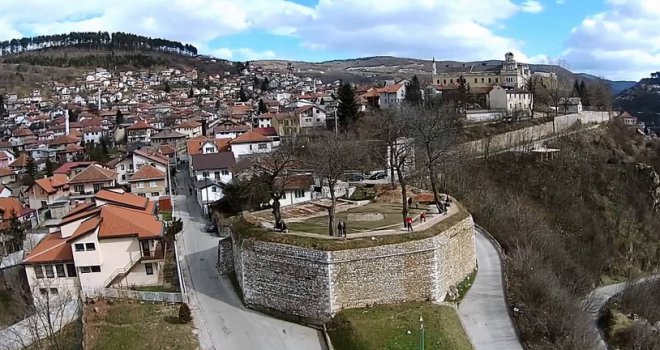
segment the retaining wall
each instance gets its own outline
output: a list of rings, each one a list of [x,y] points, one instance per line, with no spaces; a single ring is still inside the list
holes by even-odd
[[[470,215],[453,226],[433,237],[409,242],[365,248],[334,251],[319,251],[295,246],[245,239],[240,242],[233,240],[233,253],[236,276],[242,289],[245,304],[249,307],[265,309],[296,316],[304,320],[324,322],[342,309],[360,307],[377,304],[405,301],[443,300],[450,286],[455,285],[465,279],[476,267],[476,256],[474,240],[474,225]]]

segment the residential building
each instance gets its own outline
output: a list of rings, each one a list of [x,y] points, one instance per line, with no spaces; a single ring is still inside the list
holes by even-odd
[[[151,141],[151,135],[155,134],[154,129],[152,126],[143,120],[140,120],[135,123],[125,128],[127,135],[127,139],[129,143],[137,142],[150,143]]]
[[[16,217],[20,223],[24,225],[28,228],[36,227],[38,223],[35,214],[35,210],[25,207],[16,197],[2,197],[0,200],[0,230],[4,230],[10,227],[9,221],[14,217]]]
[[[144,164],[149,164],[155,167],[159,170],[166,173],[169,165],[169,159],[165,156],[151,150],[147,148],[142,148],[133,152],[132,157],[133,163],[133,167],[136,171],[140,169]]]
[[[232,151],[237,160],[242,156],[257,153],[266,153],[270,152],[279,145],[279,141],[274,141],[265,136],[254,131],[250,131],[230,141],[229,142]]]
[[[3,185],[7,185],[13,183],[17,180],[16,177],[16,172],[13,170],[5,167],[1,167],[3,168],[0,168],[0,184]]]
[[[195,154],[191,156],[190,166],[191,178],[198,180],[204,180],[204,178],[209,178],[215,181],[225,183],[229,183],[233,177],[231,168],[236,164],[236,161],[233,153],[229,151],[222,151],[222,152],[202,154]]]
[[[0,151],[0,168],[7,168],[15,159],[15,157],[11,152],[7,151]]]
[[[581,113],[583,109],[583,106],[581,102],[581,98],[577,97],[571,97],[567,98],[560,98],[558,107],[560,111],[566,114],[570,114]]]
[[[280,201],[280,206],[286,206],[300,203],[312,200],[313,183],[314,183],[312,175],[291,175],[291,176],[276,179],[276,188],[282,188],[283,192]]]
[[[162,242],[163,226],[154,215],[155,205],[144,198],[127,193],[103,190],[99,192],[94,204],[87,204],[76,207],[61,221],[58,228],[46,236],[24,259],[26,275],[34,298],[43,296],[68,293],[76,296],[80,289],[93,290],[109,287],[123,287],[157,285],[162,284],[162,270],[164,251]]]
[[[130,183],[131,193],[135,194],[142,197],[147,197],[150,201],[155,201],[166,195],[167,189],[166,173],[159,170],[155,167],[149,164],[143,164],[128,181]]]
[[[206,136],[202,134],[202,124],[198,122],[190,120],[188,120],[179,124],[174,127],[174,131],[186,135],[187,138],[193,138],[199,136]]]
[[[178,156],[182,156],[184,154],[186,146],[186,134],[171,130],[164,130],[156,134],[151,135],[151,140],[152,144],[159,145],[170,145],[175,148],[178,152]]]
[[[70,188],[70,198],[73,200],[88,200],[92,198],[94,194],[100,191],[101,189],[115,187],[117,179],[117,173],[98,164],[92,164],[69,180],[68,184]]]
[[[381,109],[389,109],[402,103],[405,99],[405,84],[401,83],[390,85],[382,88],[378,88],[377,91],[379,95],[379,105]]]
[[[225,186],[223,183],[217,182],[207,177],[207,178],[193,182],[193,186],[196,192],[195,192],[197,201],[201,208],[204,215],[208,215],[209,211],[209,207],[211,204],[216,202],[224,197],[224,190]]]
[[[68,183],[68,178],[65,174],[55,174],[51,177],[36,179],[32,185],[27,189],[28,204],[30,208],[36,210],[40,223],[48,218],[57,219],[61,218],[69,212],[69,197],[70,189]]]
[[[326,114],[324,110],[319,107],[315,105],[305,105],[295,109],[294,114],[299,118],[299,124],[300,128],[322,128],[326,127]]]
[[[505,110],[508,114],[518,112],[525,114],[530,114],[533,107],[533,95],[527,91],[519,89],[510,89],[499,86],[494,86],[490,92],[488,93],[487,102],[491,109]]]

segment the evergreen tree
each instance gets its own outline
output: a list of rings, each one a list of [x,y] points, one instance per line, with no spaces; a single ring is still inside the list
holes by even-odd
[[[411,104],[415,104],[417,105],[422,103],[422,96],[420,83],[418,79],[417,75],[414,75],[410,82],[406,85],[405,89],[406,89],[405,101]]]
[[[239,102],[246,102],[248,99],[246,94],[242,86],[241,87],[239,91]]]
[[[171,89],[168,82],[165,82],[164,90],[166,93],[170,93]]]
[[[459,109],[459,111],[467,111],[467,105],[469,101],[469,95],[470,87],[466,79],[461,75],[457,81],[458,82],[458,86],[457,93],[458,91],[457,101],[457,106]]]
[[[37,175],[37,169],[33,159],[30,157],[27,158],[26,169],[26,173],[32,180],[36,179]]]
[[[124,121],[123,112],[122,114],[121,110],[117,110],[115,123],[118,125],[123,123]]]
[[[575,79],[572,94],[572,96],[577,97],[581,96],[580,95],[580,85],[577,79],[576,81]]]
[[[337,116],[339,125],[344,132],[359,119],[359,107],[356,101],[356,95],[354,90],[350,84],[344,82],[338,90],[338,99]]]
[[[45,171],[47,176],[53,176],[53,172],[55,169],[55,164],[49,159],[51,158],[47,158],[45,162]]]
[[[268,112],[268,108],[263,99],[261,99],[259,100],[258,109],[260,114],[266,113]]]
[[[0,94],[0,118],[3,117],[4,117],[5,112],[4,95],[5,94]]]
[[[267,91],[269,90],[269,86],[270,82],[267,76],[262,80],[260,90],[263,91]]]
[[[79,115],[79,111],[77,110],[69,110],[69,121],[70,123],[77,122],[78,120]]]
[[[191,87],[188,93],[188,98],[193,98],[194,94],[192,87]]]

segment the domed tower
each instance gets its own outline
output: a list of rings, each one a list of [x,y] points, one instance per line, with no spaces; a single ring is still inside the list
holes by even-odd
[[[516,67],[516,62],[514,58],[514,54],[511,52],[507,52],[505,55],[504,70],[507,71],[511,71],[516,70],[517,66]]]

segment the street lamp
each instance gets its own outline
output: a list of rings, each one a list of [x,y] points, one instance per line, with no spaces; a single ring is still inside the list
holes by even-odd
[[[420,331],[419,346],[419,350],[424,350],[424,327],[423,318],[420,314],[419,323],[420,321]]]

